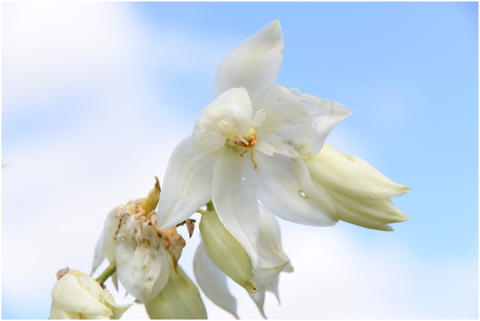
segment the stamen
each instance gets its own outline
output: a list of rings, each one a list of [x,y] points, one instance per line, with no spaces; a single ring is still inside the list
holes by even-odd
[[[258,166],[253,157],[254,155],[254,150],[250,150],[250,154],[251,160],[254,166],[254,169],[257,169],[258,167]]]

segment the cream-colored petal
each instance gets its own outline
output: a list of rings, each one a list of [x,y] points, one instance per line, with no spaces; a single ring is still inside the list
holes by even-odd
[[[170,271],[168,283],[162,291],[152,300],[145,305],[148,314],[151,319],[207,319],[207,315],[205,307],[195,284],[190,279],[178,264],[178,274],[174,271],[171,259],[169,259],[170,265]]]
[[[193,264],[194,273],[199,286],[207,297],[215,304],[233,315],[238,320],[238,316],[236,312],[237,308],[237,303],[235,297],[232,296],[228,288],[226,275],[215,265],[208,254],[208,253],[203,242],[200,242],[195,253]]]
[[[53,320],[66,319],[80,319],[79,313],[75,312],[69,311],[59,308],[52,303],[50,309],[50,314],[49,319]]]
[[[218,155],[222,151],[206,154],[197,154],[193,152],[191,145],[191,136],[181,142],[175,149],[170,158],[166,172],[158,207],[157,228],[161,230],[169,228],[187,219],[201,207],[211,199],[211,188],[213,176],[213,167]]]
[[[86,314],[113,315],[113,313],[103,304],[95,298],[98,292],[103,292],[103,290],[99,284],[91,288],[84,288],[81,284],[78,276],[86,276],[82,273],[77,271],[71,271],[62,277],[53,287],[51,294],[53,304],[57,307],[64,310]]]
[[[113,297],[110,292],[106,289],[105,290],[105,299],[108,304],[109,304],[111,309],[113,313],[113,315],[111,319],[120,319],[122,316],[133,304],[128,304],[122,305],[116,304]]]
[[[105,256],[111,262],[115,260],[114,254],[115,240],[115,234],[118,228],[120,219],[116,217],[120,214],[120,210],[124,205],[119,205],[110,211],[106,218],[104,222],[104,228],[98,241],[95,250],[94,260],[92,266],[92,270],[91,274],[93,274],[100,264],[101,264]]]
[[[194,152],[200,154],[212,152],[221,148],[225,143],[226,139],[230,139],[236,141],[245,141],[241,135],[249,130],[252,119],[252,104],[246,89],[242,87],[230,89],[219,96],[215,100],[205,107],[196,122],[194,128],[192,135],[192,148]]]
[[[320,153],[311,158],[305,159],[307,165],[311,176],[321,185],[341,194],[358,198],[387,199],[395,196],[399,196],[409,192],[411,190],[406,186],[398,184],[393,182],[363,159],[356,157],[347,156],[337,151],[330,146],[325,144]]]
[[[232,235],[243,247],[250,257],[254,271],[259,269],[261,260],[257,251],[257,245],[259,229],[259,221],[258,202],[255,194],[248,181],[244,177],[242,173],[242,163],[249,162],[248,156],[240,157],[238,149],[232,148],[227,148],[224,155],[215,162],[212,191],[212,200],[219,218],[225,227]]]
[[[340,220],[353,224],[368,228],[387,231],[393,231],[393,228],[386,224],[407,221],[408,217],[398,209],[390,199],[369,199],[352,197],[340,194],[326,187],[322,187],[314,180],[316,187],[320,190],[324,191],[329,197],[339,216]]]
[[[149,302],[152,299],[161,291],[168,281],[169,270],[168,261],[168,254],[163,248],[163,242],[154,227],[140,221],[136,221],[132,215],[122,220],[122,224],[116,237],[117,241],[115,252],[118,278],[129,294],[133,296],[139,301],[143,303]]]
[[[257,307],[263,318],[267,319],[267,318],[264,311],[264,305],[265,299],[266,287],[265,286],[261,286],[260,288],[259,286],[259,292],[255,293],[249,293],[250,296],[257,306]]]
[[[217,69],[214,80],[214,95],[218,96],[227,90],[231,88],[242,86],[246,88],[253,100],[256,95],[275,83],[283,58],[284,41],[282,31],[279,20],[276,19],[265,26],[253,35],[244,41],[235,48],[222,60]]]
[[[326,196],[321,193],[313,184],[303,159],[295,158],[291,158],[278,154],[271,157],[265,155],[261,153],[255,153],[254,158],[258,166],[255,170],[251,164],[245,164],[244,171],[255,190],[261,202],[275,215],[285,220],[305,225],[322,226],[331,226],[337,224],[338,218],[335,210]]]
[[[315,145],[315,129],[313,121],[303,105],[289,90],[281,86],[275,85],[270,87],[259,95],[255,103],[254,110],[265,109],[265,119],[262,125],[257,128],[258,142],[265,141],[274,147],[277,153],[291,157],[310,157],[316,154]]]
[[[290,89],[290,91],[303,105],[306,109],[309,115],[312,117],[315,130],[315,144],[312,156],[318,153],[321,149],[328,135],[338,123],[352,113],[352,110],[334,101],[321,98],[308,94],[301,94],[297,87],[294,89]]]

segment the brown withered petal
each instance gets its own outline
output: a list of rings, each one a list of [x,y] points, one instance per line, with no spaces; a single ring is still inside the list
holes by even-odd
[[[193,219],[188,219],[184,222],[186,222],[187,230],[188,228],[189,237],[191,238],[193,234],[194,230],[194,223],[197,222]]]
[[[177,233],[176,225],[168,229],[157,231],[162,236],[163,240],[164,249],[168,252],[172,259],[175,271],[178,274],[177,264],[182,252],[183,248],[186,244],[186,243],[182,236]]]
[[[57,272],[56,273],[57,281],[59,280],[66,274],[70,271],[68,267],[64,268],[66,269],[62,269]]]

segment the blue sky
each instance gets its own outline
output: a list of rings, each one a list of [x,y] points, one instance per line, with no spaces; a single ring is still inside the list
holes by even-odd
[[[278,318],[299,316],[291,305],[295,297],[286,293],[305,286],[315,271],[323,271],[338,283],[315,277],[325,292],[313,293],[325,307],[322,311],[306,311],[302,318],[478,318],[478,3],[328,3],[163,3],[3,4],[2,161],[11,164],[2,170],[2,318],[48,318],[49,294],[54,282],[53,273],[65,266],[89,272],[94,247],[106,214],[113,206],[144,195],[154,174],[162,178],[171,150],[189,133],[202,109],[213,99],[213,77],[218,63],[232,48],[273,19],[280,18],[285,40],[284,60],[276,84],[340,102],[355,111],[333,131],[327,142],[346,154],[364,158],[394,181],[411,187],[411,193],[393,200],[411,220],[394,225],[395,233],[374,231],[343,223],[328,229],[301,227],[281,222],[285,250],[297,271],[281,279],[282,307],[267,296],[266,314]],[[313,261],[287,251],[303,234],[315,240],[307,252]],[[327,299],[343,297],[335,288],[351,290],[347,303],[353,312],[332,312],[336,305]],[[35,262],[48,260],[25,282],[28,266],[18,268],[26,254]],[[26,287],[34,308],[27,312],[19,303]],[[188,274],[196,240],[181,258]],[[383,310],[374,305],[387,295],[398,301]],[[214,307],[205,299],[211,317],[226,317]],[[252,303],[238,293],[240,307]],[[20,218],[23,230],[17,231]],[[381,287],[387,281],[392,287]]]

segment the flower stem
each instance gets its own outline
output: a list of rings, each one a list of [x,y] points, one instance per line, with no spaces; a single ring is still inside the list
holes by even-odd
[[[96,280],[99,284],[103,284],[116,270],[116,266],[115,261],[111,263],[105,270]]]
[[[203,215],[206,214],[206,211],[202,209],[198,209],[197,212]]]

